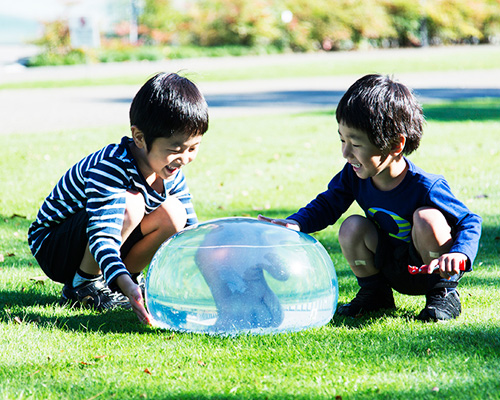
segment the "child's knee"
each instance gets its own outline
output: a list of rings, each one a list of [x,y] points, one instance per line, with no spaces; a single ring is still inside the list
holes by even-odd
[[[445,234],[450,234],[451,229],[444,215],[438,209],[430,207],[421,207],[414,212],[413,217],[413,224],[412,231],[413,235],[432,235],[436,236]]]
[[[427,207],[416,209],[413,216],[412,239],[414,245],[425,263],[429,263],[432,259],[436,258],[441,254],[448,252],[452,244],[452,233],[451,228],[443,214],[438,209]]]
[[[159,222],[162,228],[171,235],[182,230],[186,226],[187,222],[187,213],[185,208],[181,201],[175,197],[169,196],[165,201],[155,212],[155,218],[159,218]]]
[[[123,229],[126,230],[130,228],[134,228],[141,222],[144,217],[145,213],[145,203],[144,198],[142,194],[138,192],[132,192],[126,191],[126,203],[124,216]]]
[[[365,218],[359,215],[352,215],[347,218],[342,224],[339,230],[339,242],[341,246],[348,245],[352,243],[360,240],[360,238],[366,230],[366,226],[371,223]]]

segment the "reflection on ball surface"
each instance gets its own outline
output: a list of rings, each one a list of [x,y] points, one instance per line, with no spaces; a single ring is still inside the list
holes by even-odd
[[[336,309],[338,297],[338,283],[333,263],[323,246],[312,236],[269,223],[250,218],[237,217],[217,219],[188,228],[175,235],[162,245],[156,253],[149,267],[146,284],[146,303],[156,325],[168,329],[201,333],[230,334],[245,332],[258,334],[300,330],[305,328],[324,325],[330,321]]]

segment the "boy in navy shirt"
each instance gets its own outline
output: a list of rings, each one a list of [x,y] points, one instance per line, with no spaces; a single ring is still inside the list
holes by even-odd
[[[458,317],[461,312],[460,298],[456,288],[464,270],[470,271],[477,253],[481,230],[481,218],[467,209],[452,193],[447,182],[442,176],[426,173],[405,157],[418,148],[423,131],[424,118],[422,108],[411,91],[405,86],[381,75],[367,75],[355,82],[342,97],[336,111],[343,157],[348,161],[344,167],[330,182],[326,191],[320,194],[306,206],[286,219],[277,219],[272,222],[308,233],[319,231],[336,222],[355,200],[366,214],[349,216],[340,226],[339,241],[343,254],[357,279],[360,288],[355,298],[348,304],[339,306],[337,315],[355,316],[372,311],[395,308],[392,288],[403,294],[426,296],[426,305],[416,318],[427,321],[448,320]],[[411,275],[408,265],[418,266],[428,264],[427,273]]]
[[[28,239],[31,250],[44,272],[53,280],[64,284],[61,303],[88,306],[101,310],[116,308],[132,308],[142,322],[149,323],[151,319],[144,306],[142,270],[148,265],[157,249],[166,239],[186,226],[197,222],[189,191],[181,168],[195,159],[203,135],[208,128],[208,109],[205,99],[192,82],[176,74],[160,73],[147,81],[133,99],[130,110],[131,137],[123,137],[120,144],[111,144],[81,160],[66,172],[43,203],[37,216],[29,230]]]

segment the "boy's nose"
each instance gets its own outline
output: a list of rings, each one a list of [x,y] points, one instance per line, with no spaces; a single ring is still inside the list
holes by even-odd
[[[350,147],[347,145],[343,145],[342,148],[342,154],[343,158],[348,159],[351,153]]]
[[[184,152],[184,153],[179,154],[178,160],[182,165],[186,165],[192,161],[190,154],[188,152]]]

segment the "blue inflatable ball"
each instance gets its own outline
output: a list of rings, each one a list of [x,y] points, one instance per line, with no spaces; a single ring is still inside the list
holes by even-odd
[[[215,334],[234,334],[241,333],[262,334],[295,331],[327,324],[331,319],[336,309],[338,298],[338,281],[332,261],[325,249],[316,239],[309,235],[256,219],[239,217],[213,220],[190,227],[173,236],[158,249],[148,269],[146,284],[146,304],[156,326],[171,330]]]

